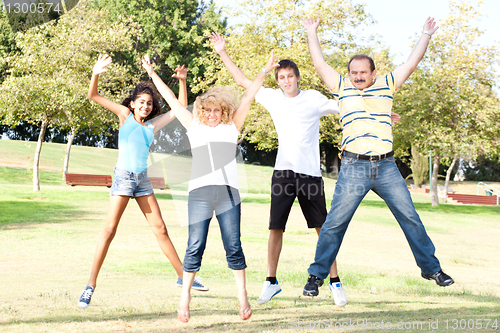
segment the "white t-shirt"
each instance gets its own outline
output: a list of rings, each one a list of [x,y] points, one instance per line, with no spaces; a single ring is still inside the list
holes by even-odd
[[[234,123],[228,124],[220,124],[214,127],[211,127],[200,123],[197,119],[193,119],[190,127],[187,133],[190,143],[193,157],[192,162],[191,177],[189,182],[188,191],[210,185],[228,185],[234,188],[238,189],[238,183],[236,159],[237,153],[237,141],[239,133]]]
[[[334,100],[329,99],[315,90],[300,91],[298,95],[292,98],[286,97],[282,90],[261,87],[256,96],[255,100],[266,108],[273,120],[278,135],[279,147],[275,166],[275,170],[291,170],[298,173],[314,176],[321,177],[319,146],[319,119],[323,116],[330,114],[334,114],[339,112],[338,103]]]

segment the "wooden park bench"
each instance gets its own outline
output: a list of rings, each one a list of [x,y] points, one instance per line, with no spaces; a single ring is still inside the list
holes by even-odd
[[[112,179],[111,175],[105,175],[83,174],[75,174],[65,173],[66,180],[66,184],[73,186],[79,185],[92,186],[107,186],[108,188],[112,186]]]
[[[92,186],[107,186],[109,189],[112,185],[112,176],[108,175],[81,174],[72,174],[66,173],[66,184],[73,186],[79,185]],[[160,189],[165,189],[169,188],[165,185],[164,177],[149,177],[153,188]]]
[[[151,183],[153,188],[160,189],[165,189],[170,188],[165,185],[164,177],[149,177]]]
[[[445,192],[445,187],[443,186],[438,186],[438,194],[442,196],[444,196],[448,194],[448,193],[452,193],[452,194],[456,192],[450,187],[447,187],[446,191]]]
[[[419,187],[414,184],[410,184],[410,192],[415,193],[429,193],[429,189],[427,189],[425,185],[421,185],[421,187]]]

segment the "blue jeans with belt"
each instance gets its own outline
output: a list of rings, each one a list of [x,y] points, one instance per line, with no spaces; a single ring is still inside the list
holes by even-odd
[[[441,270],[439,260],[434,256],[435,248],[424,227],[414,207],[408,188],[397,167],[393,157],[386,158],[378,161],[361,160],[351,157],[344,156],[331,204],[331,208],[323,225],[318,240],[314,262],[309,266],[308,273],[325,280],[328,275],[332,264],[336,257],[348,226],[357,208],[368,191],[372,190],[384,200],[400,225],[409,244],[417,264],[424,274],[432,274]]]
[[[239,194],[238,190],[229,186],[221,185],[206,186],[190,191],[188,199],[189,231],[189,235],[187,248],[184,259],[183,270],[187,272],[197,272],[200,268],[203,254],[205,249],[210,222],[213,216],[214,211],[219,223],[223,245],[226,252],[226,258],[230,269],[237,270],[246,269],[246,264],[245,259],[241,245],[240,236],[241,207]]]

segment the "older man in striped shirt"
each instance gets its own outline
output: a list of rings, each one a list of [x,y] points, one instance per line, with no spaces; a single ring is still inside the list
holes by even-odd
[[[314,263],[310,264],[308,281],[304,288],[303,294],[307,296],[316,296],[323,281],[327,276],[331,265],[335,259],[348,226],[358,206],[368,191],[372,190],[382,198],[387,204],[403,230],[424,279],[435,280],[439,286],[448,286],[454,283],[453,279],[442,271],[439,261],[434,255],[435,249],[416,211],[405,182],[394,161],[392,146],[391,112],[394,92],[401,86],[416,68],[426,50],[432,35],[438,28],[433,18],[428,18],[424,25],[422,35],[407,61],[388,75],[377,75],[373,60],[365,55],[357,55],[351,58],[348,67],[348,78],[344,78],[325,62],[316,32],[319,25],[319,20],[309,19],[304,22],[308,37],[309,50],[316,69],[323,80],[334,95],[338,97],[343,136],[341,148],[342,152],[342,163],[329,213],[319,235]]]

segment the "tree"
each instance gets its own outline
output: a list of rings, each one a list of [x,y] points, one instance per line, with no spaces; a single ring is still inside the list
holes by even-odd
[[[119,23],[110,23],[108,15],[105,11],[89,8],[87,1],[81,1],[78,5],[59,19],[18,33],[16,39],[17,46],[21,51],[9,57],[7,62],[11,65],[10,74],[0,86],[0,109],[3,114],[3,122],[12,125],[23,121],[34,124],[41,124],[41,129],[35,154],[33,170],[33,191],[39,191],[38,164],[44,135],[48,126],[57,126],[71,129],[74,134],[81,128],[101,129],[109,124],[110,112],[103,112],[88,100],[86,94],[91,67],[96,54],[100,52],[131,49],[133,37],[138,35],[136,24],[126,19]],[[132,80],[127,76],[126,67],[117,65],[113,67],[102,86],[108,96],[122,97],[128,87],[124,85]],[[65,159],[69,158],[69,150]]]
[[[187,79],[188,87],[192,87],[194,78],[204,74],[205,66],[198,59],[205,58],[211,47],[203,43],[204,39],[212,30],[225,31],[226,21],[222,16],[220,12],[215,10],[215,5],[212,0],[208,4],[204,1],[192,0],[112,0],[108,1],[92,1],[93,6],[110,11],[112,21],[119,22],[125,17],[129,17],[140,27],[142,34],[135,39],[132,49],[115,54],[114,61],[125,63],[134,63],[145,54],[149,54],[155,65],[155,71],[176,94],[178,90],[177,83],[179,82],[171,77],[178,64],[185,64],[189,69],[190,74]],[[185,128],[176,120],[156,133],[151,151],[184,154],[189,150],[189,145],[185,139]],[[147,81],[148,77],[145,72],[138,72],[134,75]],[[188,88],[188,102],[193,102],[195,97]],[[161,107],[168,110],[168,105],[163,102]]]
[[[9,23],[9,21],[5,11],[2,10],[0,13],[0,84],[6,78],[7,74],[8,64],[6,60],[7,56],[11,53],[16,49],[15,36]],[[4,1],[1,1],[2,6]]]
[[[480,181],[485,181],[500,182],[500,156],[490,156],[480,155],[475,161],[466,166],[465,171],[465,176],[467,180]]]
[[[395,111],[403,116],[395,134],[397,140],[404,140],[411,143],[421,152],[433,151],[432,205],[438,205],[437,177],[440,162],[444,157],[452,160],[461,155],[476,156],[481,152],[498,149],[493,143],[493,139],[498,137],[499,131],[498,99],[493,90],[496,76],[495,66],[498,62],[499,51],[496,47],[480,46],[477,41],[482,32],[471,24],[481,16],[477,9],[466,1],[450,0],[450,13],[437,33],[433,37],[426,54],[418,69],[410,78],[410,82],[404,86],[401,92],[395,99]]]
[[[204,67],[197,59],[205,57],[212,48],[202,43],[210,31],[225,29],[226,21],[215,9],[215,5],[212,0],[208,5],[205,1],[193,0],[120,0],[98,1],[93,0],[93,6],[109,11],[114,22],[119,22],[125,17],[129,17],[138,25],[143,33],[134,40],[133,49],[122,52],[118,56],[126,61],[133,63],[143,55],[148,53],[155,64],[155,70],[165,83],[176,90],[177,81],[171,77],[176,67],[180,64],[186,65],[192,75],[188,76],[188,86],[192,85],[192,77],[203,75]],[[147,76],[143,71],[142,75],[146,80]]]
[[[368,46],[366,41],[354,38],[355,30],[372,23],[371,17],[365,12],[363,6],[350,1],[333,0],[313,1],[283,0],[246,0],[240,2],[235,11],[230,13],[240,23],[230,29],[226,37],[226,49],[231,58],[249,78],[253,78],[266,62],[269,50],[273,50],[282,59],[290,59],[297,63],[300,71],[300,89],[315,89],[327,96],[332,96],[317,74],[309,55],[305,31],[301,22],[308,17],[319,17],[322,23],[319,30],[320,40],[328,62],[335,68],[341,72],[347,71],[347,62],[352,54],[360,52],[370,52],[383,70],[391,63],[387,50],[376,51]],[[254,104],[241,131],[240,141],[244,140],[255,145],[258,150],[270,151],[277,148],[277,135],[271,118],[261,105]],[[196,78],[193,92],[206,91],[211,85],[221,85],[232,86],[242,91],[235,83],[215,52],[211,52],[207,58],[198,59],[206,69],[205,75]],[[340,144],[340,126],[334,115],[322,117],[320,125],[320,139],[323,155],[329,156],[333,154],[335,143]],[[278,88],[273,74],[266,77],[265,87]],[[328,159],[327,168],[333,162]]]

